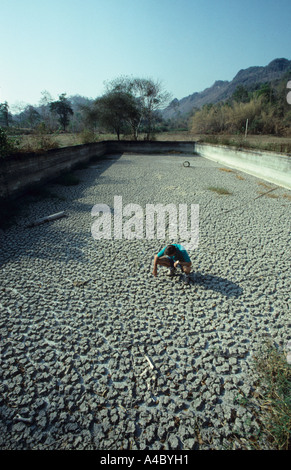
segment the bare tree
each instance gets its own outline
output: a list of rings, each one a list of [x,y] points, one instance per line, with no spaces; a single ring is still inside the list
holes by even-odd
[[[38,122],[39,124],[40,118],[41,118],[39,112],[32,106],[30,105],[29,104],[21,114],[20,118],[22,122],[23,123],[31,128],[35,127]]]
[[[112,128],[117,135],[118,140],[120,140],[120,134],[126,131],[126,129],[134,120],[138,112],[135,101],[132,95],[123,91],[113,90],[114,91],[109,91],[95,101],[94,108],[90,110],[91,117],[97,119],[100,124],[108,128]]]
[[[9,126],[9,106],[6,100],[4,103],[0,103],[0,125],[7,127]]]
[[[69,123],[69,116],[74,114],[74,113],[72,109],[70,101],[66,98],[66,94],[64,93],[59,96],[59,100],[54,102],[50,103],[50,110],[57,113],[59,117],[59,122],[62,126],[64,131],[66,131],[66,128]]]
[[[154,82],[152,79],[141,79],[137,78],[133,80],[133,91],[138,98],[140,105],[141,109],[142,117],[145,122],[146,128],[146,137],[148,141],[151,136],[154,129],[154,124],[156,119],[157,111],[161,109],[167,105],[171,98],[170,94],[164,90],[162,83],[159,81]]]
[[[132,78],[123,76],[107,83],[107,90],[127,94],[131,99],[128,98],[129,111],[127,117],[128,122],[131,127],[134,139],[138,139],[138,133],[142,123],[145,125],[146,131],[146,138],[149,140],[153,132],[158,110],[166,106],[171,99],[171,95],[167,92],[164,91],[162,83],[159,81],[156,82],[149,78]]]
[[[45,90],[41,92],[42,97],[39,102],[39,111],[42,121],[43,119],[44,124],[47,129],[51,129],[53,126],[53,118],[52,114],[50,110],[50,104],[53,100],[53,99],[50,93],[46,90]]]

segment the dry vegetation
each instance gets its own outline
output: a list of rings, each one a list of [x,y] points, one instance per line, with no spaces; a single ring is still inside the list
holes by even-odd
[[[164,132],[155,134],[155,140],[160,141],[184,141],[203,142],[212,144],[225,145],[244,148],[264,150],[277,152],[287,154],[291,153],[291,137],[281,137],[270,135],[249,135],[245,138],[244,136],[227,134],[213,135],[198,134],[187,131],[182,131],[178,132]],[[56,134],[36,135],[29,135],[17,136],[16,140],[19,142],[18,146],[19,150],[24,152],[44,150],[48,150],[51,148],[59,148],[106,140],[117,140],[116,134],[107,134],[89,135],[82,133],[54,133]],[[123,139],[130,140],[130,136],[122,136]]]
[[[247,138],[243,135],[235,135],[223,133],[218,135],[211,135],[195,133],[188,131],[176,133],[174,132],[165,132],[157,135],[155,140],[167,141],[190,141],[203,142],[212,144],[225,145],[244,148],[263,150],[272,151],[287,154],[291,153],[291,137],[280,137],[272,135],[247,135]]]

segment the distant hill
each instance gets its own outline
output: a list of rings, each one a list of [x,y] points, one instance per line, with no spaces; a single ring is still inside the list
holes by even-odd
[[[289,70],[291,74],[291,61],[284,58],[279,59],[275,59],[266,66],[253,66],[239,71],[232,81],[224,81],[218,80],[210,87],[201,92],[194,93],[180,100],[174,99],[167,108],[164,109],[162,113],[164,119],[176,118],[184,116],[190,113],[195,108],[201,108],[203,105],[212,103],[214,104],[229,99],[235,91],[237,86],[241,85],[251,90],[257,88],[261,83],[270,82],[281,79]]]

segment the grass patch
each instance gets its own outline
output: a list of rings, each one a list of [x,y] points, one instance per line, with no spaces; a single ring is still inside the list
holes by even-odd
[[[285,154],[290,155],[291,151],[291,143],[290,138],[282,138],[271,135],[248,135],[247,139],[242,135],[227,135],[211,134],[209,135],[201,134],[195,136],[197,141],[217,145],[222,145],[234,147],[240,149],[266,151]]]
[[[261,385],[262,388],[260,404],[264,417],[261,422],[264,426],[264,431],[268,436],[269,442],[273,445],[276,450],[291,450],[291,441],[290,437],[291,423],[291,365],[287,363],[285,354],[280,352],[274,347],[267,345],[261,356],[255,358],[255,366],[262,380]]]
[[[263,191],[259,191],[257,192],[261,195],[265,195],[267,197],[275,199],[277,199],[280,197],[272,192],[267,193],[269,192],[267,191],[275,190],[276,188],[272,186],[271,185],[264,182],[258,182],[257,184],[261,186],[266,189]]]
[[[279,197],[279,196],[273,193],[268,193],[266,194],[265,192],[259,191],[259,194],[264,195],[269,198],[278,199]]]
[[[59,148],[59,144],[53,135],[42,133],[35,133],[37,134],[26,136],[22,136],[19,145],[19,151],[23,153],[42,153],[47,151],[53,149]]]
[[[273,188],[274,186],[271,185],[267,183],[263,182],[258,182],[257,184],[261,186],[262,186],[268,190]]]
[[[80,179],[75,175],[72,173],[67,173],[58,177],[55,181],[55,183],[60,185],[67,186],[72,186],[77,185],[80,183]]]
[[[220,171],[222,171],[230,173],[235,173],[235,171],[231,169],[225,168],[219,168]]]
[[[237,174],[235,170],[230,169],[226,168],[219,168],[219,170],[227,173],[233,173],[237,179],[241,180],[245,180],[245,178],[240,175]]]
[[[16,219],[19,214],[20,210],[19,203],[15,201],[0,200],[0,229],[5,230],[12,226],[15,222]]]
[[[236,402],[252,414],[252,421],[256,427],[249,433],[235,433],[230,437],[227,449],[252,450],[291,450],[291,441],[290,437],[291,421],[291,365],[287,363],[285,352],[281,352],[269,342],[262,346],[258,356],[255,355],[251,367],[258,375],[258,379],[254,384],[251,396],[245,396],[243,392],[239,391]]]
[[[57,195],[51,192],[51,191],[44,187],[38,186],[37,186],[29,188],[24,195],[30,199],[28,200],[36,201],[41,200],[47,198],[64,200],[61,198]]]
[[[208,187],[207,189],[217,193],[217,194],[222,195],[229,195],[233,194],[226,189],[221,187],[216,187],[210,186],[212,187]]]
[[[89,163],[87,162],[82,162],[78,163],[75,167],[74,165],[74,170],[81,170],[89,168]]]

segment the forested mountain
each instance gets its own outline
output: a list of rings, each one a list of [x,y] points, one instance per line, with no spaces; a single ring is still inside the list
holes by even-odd
[[[231,81],[218,80],[210,87],[201,92],[192,94],[180,100],[175,99],[166,107],[169,102],[169,94],[163,90],[161,83],[148,79],[120,77],[108,83],[106,92],[95,100],[78,95],[66,97],[66,92],[59,96],[59,100],[54,102],[49,92],[44,90],[38,106],[27,105],[16,114],[9,113],[9,103],[0,103],[0,126],[16,132],[20,129],[22,133],[40,132],[47,133],[59,131],[99,133],[105,131],[126,135],[132,135],[135,140],[140,132],[146,132],[148,138],[156,132],[174,130],[191,130],[195,133],[219,133],[224,132],[241,133],[248,119],[249,132],[282,135],[291,135],[291,108],[287,101],[287,84],[291,79],[291,59],[277,58],[265,66],[254,66],[239,71]]]
[[[239,71],[231,82],[218,80],[210,87],[201,92],[197,92],[185,97],[180,100],[174,99],[170,104],[163,112],[163,118],[170,119],[181,117],[191,114],[194,108],[199,109],[206,104],[215,104],[221,101],[224,101],[230,98],[236,90],[238,86],[243,86],[250,91],[257,89],[264,83],[269,82],[274,82],[280,80],[286,75],[287,80],[291,80],[291,61],[284,58],[280,58],[272,61],[266,66],[253,66]]]

